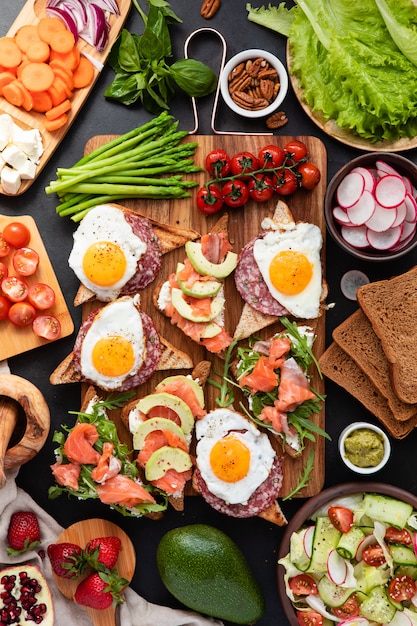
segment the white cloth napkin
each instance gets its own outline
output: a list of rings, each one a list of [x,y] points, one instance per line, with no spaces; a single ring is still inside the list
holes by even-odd
[[[150,603],[136,593],[132,588],[128,587],[125,591],[125,603],[119,606],[116,611],[116,617],[117,623],[123,626],[222,626],[222,622],[185,610],[177,610]],[[14,511],[21,510],[33,511],[37,515],[40,525],[42,541],[41,548],[46,549],[49,544],[54,542],[64,529],[50,516],[23,490],[16,485],[15,479],[18,473],[18,469],[7,471],[7,482],[4,488],[0,489],[0,538],[6,538],[10,519]],[[4,567],[9,565],[21,563],[30,563],[39,567],[50,584],[55,610],[55,626],[66,626],[71,623],[80,626],[91,626],[92,623],[86,611],[81,607],[64,597],[56,587],[48,558],[41,559],[36,551],[30,551],[18,556],[9,556],[7,552],[7,541],[0,540],[0,566]]]

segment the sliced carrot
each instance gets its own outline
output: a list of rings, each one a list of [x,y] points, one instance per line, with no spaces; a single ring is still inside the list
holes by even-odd
[[[64,30],[55,33],[52,35],[49,44],[51,49],[61,54],[66,54],[70,52],[73,48],[75,44],[75,40],[74,36],[72,32],[68,30]]]
[[[26,111],[31,111],[33,107],[33,100],[31,94],[19,79],[15,79],[17,80],[15,81],[16,85],[20,90],[22,94],[22,102],[21,107]]]
[[[65,24],[59,18],[53,17],[47,17],[41,18],[37,25],[37,29],[39,37],[44,41],[49,44],[52,36],[57,32],[66,30]]]
[[[6,68],[16,68],[20,64],[22,56],[20,50],[12,38],[8,37],[2,37],[0,40],[0,65]]]
[[[44,113],[49,110],[53,108],[52,99],[50,95],[47,91],[42,91],[38,92],[30,92],[33,101],[33,105],[32,110],[40,113]]]
[[[44,126],[46,130],[50,131],[54,131],[60,128],[65,125],[68,119],[68,116],[65,112],[58,117],[52,120],[50,120],[46,119],[44,122]]]
[[[73,94],[72,90],[68,87],[67,83],[59,76],[55,74],[54,81],[54,86],[56,86],[58,90],[63,92],[64,94],[65,92],[65,97],[69,99],[71,98]]]
[[[0,95],[2,94],[2,90],[4,86],[15,80],[16,77],[14,73],[10,71],[4,71],[0,72]]]
[[[65,54],[58,53],[57,51],[51,50],[50,61],[57,59],[61,60],[66,66],[69,70],[74,71],[77,67],[80,61],[80,52],[77,46],[74,46],[71,51]]]
[[[14,81],[12,81],[3,87],[2,92],[3,97],[11,104],[18,107],[22,106],[23,100],[23,96],[21,91]]]
[[[21,79],[21,75],[23,68],[30,62],[26,60],[25,61],[21,61],[23,62],[18,66],[16,73],[16,77],[20,79]]]
[[[48,120],[54,120],[71,109],[71,103],[69,99],[66,99],[61,103],[48,111],[46,111],[45,115]]]
[[[57,84],[53,84],[47,91],[47,92],[51,98],[53,107],[57,106],[64,101],[67,97],[65,92],[62,87],[62,85],[60,86],[55,85]]]
[[[28,47],[26,51],[27,59],[32,62],[48,62],[50,54],[50,49],[49,45],[41,40],[39,40],[31,43]]]
[[[81,88],[85,87],[89,85],[93,82],[94,76],[94,67],[90,60],[85,57],[81,56],[78,66],[74,72],[74,88]]]
[[[20,27],[15,36],[15,42],[16,44],[22,52],[26,52],[29,45],[36,41],[40,41],[37,26],[33,24],[27,24]]]
[[[52,68],[54,72],[55,76],[59,77],[60,79],[64,81],[70,91],[74,90],[74,80],[73,73],[63,69],[61,67],[57,67],[50,65]]]
[[[28,63],[23,69],[21,73],[21,80],[25,87],[30,91],[45,91],[53,84],[55,76],[51,67],[45,63]]]

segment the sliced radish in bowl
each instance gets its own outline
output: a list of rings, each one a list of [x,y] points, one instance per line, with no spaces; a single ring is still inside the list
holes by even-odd
[[[396,207],[404,201],[407,191],[406,187],[402,179],[403,178],[396,174],[394,175],[387,175],[377,181],[374,192],[376,201],[382,206],[388,208]]]
[[[337,199],[340,206],[346,208],[353,206],[360,198],[365,189],[365,181],[363,176],[357,172],[351,172],[343,179],[338,188],[337,193]]]
[[[398,226],[388,230],[384,232],[377,232],[370,229],[367,230],[367,238],[370,246],[378,250],[389,250],[394,248],[400,241],[401,236],[402,232],[402,226]]]
[[[330,579],[335,585],[342,585],[346,580],[348,574],[348,570],[346,561],[339,555],[335,549],[334,549],[329,552],[327,560],[327,572]]]
[[[352,224],[358,226],[365,224],[371,218],[374,213],[376,207],[376,203],[373,194],[365,189],[358,200],[355,204],[347,208],[346,212],[349,219]]]

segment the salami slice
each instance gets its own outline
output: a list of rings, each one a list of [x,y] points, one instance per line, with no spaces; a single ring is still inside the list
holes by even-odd
[[[283,478],[281,458],[276,455],[270,473],[266,479],[253,493],[246,504],[229,504],[209,491],[205,482],[201,475],[200,471],[196,468],[194,477],[196,481],[198,489],[207,503],[220,513],[233,517],[240,518],[254,517],[272,505],[278,497],[282,484]]]
[[[131,227],[134,234],[142,240],[146,245],[146,251],[138,261],[136,274],[125,284],[121,291],[120,295],[132,295],[143,289],[155,279],[161,267],[161,249],[159,240],[157,236],[154,232],[150,221],[142,216],[125,213],[125,218]]]
[[[255,260],[253,252],[255,241],[263,237],[263,235],[259,235],[247,243],[239,254],[237,266],[234,273],[236,287],[242,298],[248,304],[257,311],[266,315],[279,316],[287,315],[289,313],[270,293],[267,285],[263,279],[261,272]]]

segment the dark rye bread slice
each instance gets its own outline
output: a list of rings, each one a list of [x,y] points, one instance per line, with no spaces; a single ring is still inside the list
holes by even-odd
[[[370,322],[360,307],[333,331],[333,338],[336,342],[356,363],[370,379],[378,390],[387,400],[389,406],[395,418],[400,421],[406,421],[417,414],[417,406],[402,402],[396,395],[391,383],[388,364],[380,340],[376,335]]]
[[[319,365],[323,374],[343,388],[365,406],[383,425],[392,437],[399,439],[406,437],[417,425],[417,416],[402,422],[396,420],[386,400],[368,377],[355,362],[336,342],[332,343],[319,359]]]
[[[360,287],[357,291],[357,299],[359,304],[371,323],[376,334],[379,338],[384,352],[388,361],[391,381],[397,396],[404,402],[412,404],[417,404],[417,362],[416,358],[417,344],[417,265],[405,273],[387,280],[377,281]]]

